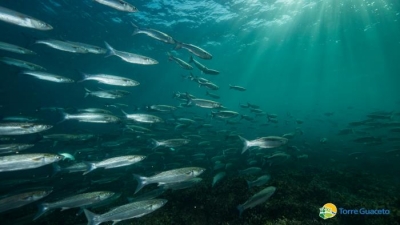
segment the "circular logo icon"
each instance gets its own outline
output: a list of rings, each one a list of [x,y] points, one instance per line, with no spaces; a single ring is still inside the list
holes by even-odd
[[[326,203],[320,210],[319,216],[324,219],[326,219],[334,217],[337,213],[337,208],[334,204],[330,203]]]

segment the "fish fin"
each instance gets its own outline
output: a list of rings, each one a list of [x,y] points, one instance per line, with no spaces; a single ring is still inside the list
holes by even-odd
[[[249,145],[249,141],[244,138],[240,136],[239,137],[243,142],[244,146],[242,150],[242,154],[241,152],[242,155],[250,146]]]
[[[88,162],[84,162],[87,167],[87,170],[82,174],[84,175],[88,174],[88,173],[93,171],[93,170],[97,169],[96,164],[94,163]]]
[[[132,36],[138,34],[140,32],[140,28],[135,24],[132,22],[131,23],[132,25],[135,29],[132,34]]]
[[[245,210],[243,205],[238,205],[237,208],[239,211],[239,216],[240,218],[242,214],[244,210]]]
[[[115,55],[116,55],[115,50],[115,49],[106,42],[104,42],[106,46],[107,50],[105,58]]]
[[[99,215],[97,215],[86,209],[83,209],[83,210],[88,221],[88,224],[86,225],[97,225],[101,223],[97,221],[96,221],[98,216]]]
[[[49,209],[47,205],[48,204],[43,203],[43,204],[38,205],[38,211],[37,213],[33,219],[34,220],[38,219],[40,217],[48,211]]]
[[[141,190],[146,184],[147,186],[147,177],[142,177],[138,175],[134,174],[133,173],[133,177],[137,180],[138,184],[134,193],[135,194]]]
[[[61,171],[61,167],[56,163],[54,163],[52,164],[53,170],[51,177],[54,177],[57,173]]]
[[[80,83],[85,81],[91,76],[81,71],[76,70],[78,71],[77,72],[81,74],[82,78],[81,80],[76,81],[76,83]]]
[[[120,222],[122,220],[113,220],[113,221],[112,225],[114,225]]]

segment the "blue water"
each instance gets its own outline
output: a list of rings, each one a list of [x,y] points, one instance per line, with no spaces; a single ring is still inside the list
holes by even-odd
[[[285,162],[274,169],[260,161],[255,165],[279,174],[281,170],[298,171],[299,167],[328,165],[342,169],[345,174],[351,166],[361,171],[372,162],[374,168],[389,167],[389,169],[375,172],[373,183],[380,183],[380,174],[393,173],[383,182],[399,184],[394,175],[399,169],[394,159],[398,154],[385,154],[385,151],[399,149],[400,140],[390,142],[387,138],[399,138],[400,133],[391,131],[386,124],[400,122],[400,2],[392,0],[372,1],[351,0],[347,1],[331,0],[324,1],[292,0],[238,0],[218,1],[146,0],[128,1],[140,10],[135,13],[121,12],[91,0],[74,1],[60,0],[1,1],[1,6],[35,17],[52,25],[55,29],[48,31],[39,31],[0,22],[0,41],[15,44],[35,51],[37,55],[22,55],[1,51],[0,55],[28,61],[46,67],[47,71],[71,78],[77,81],[83,79],[78,71],[89,73],[107,73],[126,77],[139,81],[140,85],[136,87],[116,87],[131,92],[129,96],[115,100],[108,100],[91,97],[84,98],[86,88],[92,90],[117,88],[91,81],[72,84],[58,84],[42,81],[19,74],[20,69],[0,63],[1,78],[0,87],[0,117],[20,115],[38,117],[47,123],[56,125],[45,134],[60,133],[93,133],[106,140],[115,140],[122,135],[121,124],[103,125],[78,123],[72,120],[57,124],[63,118],[60,112],[51,113],[40,111],[39,107],[90,108],[102,108],[111,110],[119,117],[124,117],[120,110],[105,106],[117,103],[128,104],[122,109],[129,113],[144,111],[144,105],[165,105],[178,106],[180,102],[172,97],[174,92],[190,93],[199,98],[212,99],[206,95],[206,89],[183,77],[191,73],[205,78],[219,86],[219,90],[212,92],[222,97],[218,100],[229,110],[254,117],[254,122],[240,120],[240,124],[230,126],[221,120],[209,119],[210,109],[180,107],[174,115],[161,114],[164,119],[203,117],[205,122],[213,125],[207,137],[215,148],[202,163],[209,171],[203,177],[208,187],[215,173],[212,169],[213,163],[208,158],[221,154],[221,150],[233,146],[242,149],[242,143],[237,139],[228,139],[215,133],[220,130],[233,131],[249,139],[267,136],[280,136],[300,129],[302,134],[289,141],[288,146],[298,146],[300,152],[285,151],[294,159],[300,155],[308,155],[308,159]],[[167,33],[175,39],[201,47],[213,55],[212,60],[195,59],[210,68],[220,71],[218,76],[203,74],[195,67],[192,71],[184,70],[175,63],[168,60],[167,51],[187,62],[191,54],[184,49],[178,49],[142,34],[132,36],[134,29],[130,22]],[[114,56],[67,53],[36,44],[36,40],[51,39],[80,42],[105,47],[104,40],[118,50],[144,55],[157,60],[160,64],[148,66],[127,63]],[[198,129],[176,130],[172,125],[166,125],[167,132],[156,132],[155,139],[179,138],[183,132],[197,133]],[[279,123],[269,123],[266,115],[257,117],[247,109],[239,107],[248,103],[256,104],[267,114],[277,114]],[[389,115],[390,118],[368,121],[377,124],[351,128],[348,123],[367,120],[370,114]],[[56,149],[50,145],[39,144],[28,152],[46,151],[55,153],[75,149],[74,145]],[[195,144],[189,148],[190,153],[176,152],[167,154],[184,154],[189,165],[181,166],[194,166],[189,156],[205,150]],[[219,219],[214,217],[212,221],[221,224],[246,224],[240,218],[223,217]],[[227,208],[236,216],[236,207],[255,193],[242,191],[245,197],[235,201]],[[149,137],[129,145],[142,149],[142,153],[149,154]],[[372,144],[355,142],[356,137],[379,137],[382,142]],[[242,178],[230,171],[229,180],[231,186]],[[353,134],[344,136],[337,135],[340,130],[347,128],[355,129]],[[245,93],[229,89],[230,84],[246,87]],[[52,218],[38,221],[34,224],[59,224]],[[393,200],[386,205],[398,213],[399,203]],[[163,170],[161,165],[154,170],[144,168],[143,173],[152,174]],[[352,152],[363,152],[362,160],[347,156]],[[336,224],[355,223],[342,217],[336,220]],[[244,169],[251,166],[239,163],[231,170]],[[321,197],[316,204],[322,205],[333,200]],[[278,186],[280,177],[272,175],[278,190],[286,188]],[[238,152],[233,161],[241,157],[255,157]],[[165,224],[188,224],[189,219],[174,223],[164,221]],[[76,220],[68,224],[85,223],[84,216]],[[37,136],[28,136],[24,141],[37,141]],[[269,210],[261,207],[255,214],[260,215]],[[16,210],[6,218],[15,221]],[[161,224],[152,221],[149,214],[146,224]],[[269,222],[275,221],[286,214],[282,213]],[[27,209],[31,214],[36,210],[32,206]],[[248,219],[247,224],[255,224],[254,220]],[[354,201],[350,207],[360,207]],[[28,220],[14,224],[29,224]],[[327,139],[327,143],[320,143],[323,138]],[[301,170],[304,176],[311,175]],[[389,222],[398,221],[398,216]],[[5,196],[9,190],[2,190]],[[154,159],[154,163],[164,164]],[[218,194],[212,193],[217,200]],[[320,220],[316,212],[315,219]],[[186,207],[193,207],[190,202]],[[192,224],[203,224],[197,221]],[[65,213],[53,212],[58,215]]]

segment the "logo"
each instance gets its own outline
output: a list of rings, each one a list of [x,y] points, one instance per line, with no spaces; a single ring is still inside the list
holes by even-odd
[[[332,218],[337,214],[337,208],[334,204],[330,203],[326,203],[320,210],[319,216],[323,219],[327,219]]]

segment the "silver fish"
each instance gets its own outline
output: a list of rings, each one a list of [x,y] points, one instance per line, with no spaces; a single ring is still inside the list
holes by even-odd
[[[58,208],[61,208],[61,212],[62,211],[72,208],[85,207],[90,207],[90,205],[99,203],[111,197],[116,194],[113,192],[104,191],[101,191],[97,192],[92,192],[80,194],[68,197],[58,201],[49,203],[43,203],[39,205],[39,210],[33,220],[37,219],[45,213],[50,210]]]
[[[244,138],[240,136],[238,137],[243,141],[244,145],[243,149],[242,150],[242,154],[249,148],[253,147],[264,148],[274,148],[279,147],[287,143],[288,141],[288,139],[282,137],[272,136],[264,137],[249,141]]]
[[[85,89],[86,93],[85,94],[85,99],[88,96],[94,96],[100,98],[111,99],[115,99],[123,97],[123,95],[116,93],[113,91],[91,91],[86,88]],[[103,112],[98,112],[101,113]]]
[[[69,42],[62,41],[53,39],[49,39],[47,40],[39,40],[34,43],[39,44],[43,44],[55,49],[68,52],[75,53],[88,53],[88,50],[80,46],[73,44]]]
[[[161,187],[151,191],[145,193],[139,196],[132,198],[128,198],[128,201],[131,202],[135,202],[143,200],[148,200],[156,198],[166,192],[166,189],[165,189]]]
[[[43,153],[36,153],[32,154],[21,154],[5,156],[0,157],[0,172],[13,171],[29,169],[37,168],[49,164],[56,162],[62,159],[63,157],[58,155]]]
[[[240,214],[238,215],[241,216],[243,212],[243,211],[249,208],[253,208],[255,206],[265,202],[267,200],[273,195],[276,189],[275,187],[271,186],[262,190],[254,195],[250,198],[244,203],[238,206],[237,209],[238,209]]]
[[[154,145],[153,149],[157,148],[161,146],[171,148],[178,147],[189,143],[191,141],[188,139],[173,139],[158,141],[154,139],[152,139],[153,145]]]
[[[98,108],[86,108],[84,109],[79,109],[76,111],[80,112],[95,113],[111,114],[111,112],[110,111]]]
[[[148,36],[160,41],[170,44],[175,44],[175,40],[170,36],[160,31],[152,29],[145,28],[141,28],[136,25],[133,23],[131,23],[135,28],[133,35],[140,34],[145,34]]]
[[[181,67],[184,69],[188,70],[192,70],[194,68],[191,65],[180,59],[174,56],[170,53],[168,51],[168,56],[170,61],[174,61],[175,62]]]
[[[31,28],[39,30],[50,30],[54,28],[50,25],[44,22],[27,15],[8,9],[0,6],[0,20],[4,21],[5,22],[24,27]]]
[[[138,86],[140,83],[134,80],[127,78],[113,75],[103,74],[88,74],[82,73],[84,77],[84,79],[78,82],[82,82],[88,80],[94,80],[99,82],[100,83],[117,86]]]
[[[217,112],[211,112],[211,116],[214,117],[218,117],[223,119],[227,119],[236,117],[240,114],[239,113],[232,111],[219,111]]]
[[[0,123],[0,135],[20,135],[31,134],[41,132],[49,129],[53,127],[50,125],[39,124],[29,123]]]
[[[110,7],[121,11],[132,12],[137,12],[138,10],[136,7],[122,0],[93,0],[99,3]]]
[[[203,73],[211,75],[218,75],[220,72],[216,70],[210,69],[203,65],[199,62],[192,58],[194,57],[190,56],[189,63],[194,63],[196,67],[202,71]]]
[[[188,44],[176,41],[176,49],[185,48],[187,50],[200,58],[205,59],[212,59],[212,55],[203,49],[200,48],[200,47],[190,44]]]
[[[106,57],[112,56],[114,55],[129,63],[145,65],[151,65],[158,64],[158,61],[155,60],[151,58],[144,56],[126,52],[116,50],[106,42],[105,43],[105,44],[107,48],[107,55]]]
[[[265,175],[258,177],[256,180],[252,181],[250,181],[246,180],[249,189],[256,186],[261,186],[267,183],[271,178],[271,176],[269,175]]]
[[[149,110],[161,112],[171,112],[176,110],[177,108],[173,106],[165,105],[153,105],[145,107]]]
[[[164,122],[162,118],[153,115],[147,114],[127,114],[126,112],[122,111],[125,115],[127,119],[130,119],[140,123],[162,123]]]
[[[58,83],[74,83],[75,81],[69,78],[53,74],[45,72],[39,71],[24,71],[20,73],[22,74],[29,75],[41,80],[43,80]]]
[[[86,209],[84,209],[85,215],[88,221],[88,225],[97,225],[109,221],[113,221],[113,225],[120,221],[134,218],[138,218],[150,213],[160,208],[166,204],[168,200],[162,199],[153,199],[151,200],[147,200],[139,201],[119,206],[113,209],[106,213],[99,215],[93,213]]]
[[[84,175],[98,168],[103,168],[105,169],[116,168],[131,165],[135,163],[139,162],[145,159],[146,157],[147,156],[137,155],[129,155],[125,156],[122,156],[110,158],[99,162],[91,163],[87,163],[88,167],[88,170],[82,174]]]
[[[137,189],[136,187],[135,194],[139,191],[145,186],[149,184],[155,183],[162,184],[178,182],[184,181],[198,176],[202,174],[205,170],[204,168],[196,167],[184,167],[186,168],[182,168],[165,171],[155,175],[151,177],[142,177],[134,174],[134,178],[138,181]]]
[[[44,67],[28,62],[21,60],[5,57],[4,57],[0,59],[0,61],[1,61],[6,64],[22,68],[30,70],[46,70]]]
[[[204,108],[219,108],[223,105],[221,103],[209,100],[203,99],[190,99],[188,103],[189,106],[192,103],[199,107]]]
[[[15,53],[22,54],[36,54],[36,53],[28,49],[20,47],[20,46],[15,45],[3,42],[0,42],[0,49],[3,50]]]
[[[213,93],[211,93],[207,91],[206,94],[207,95],[215,99],[220,99],[220,96]]]
[[[106,53],[106,49],[96,46],[88,44],[78,42],[66,41],[67,42],[80,47],[87,50],[88,53],[99,54],[104,54]]]
[[[49,190],[42,190],[38,191],[31,191],[13,195],[0,199],[0,213],[3,212],[13,209],[21,207],[28,204],[39,200],[45,197],[51,193],[53,191]]]
[[[21,122],[34,122],[39,120],[36,118],[31,117],[19,116],[9,116],[4,118],[3,117],[2,121],[6,121]]]
[[[33,144],[0,144],[0,154],[13,153],[11,152],[19,153],[21,151],[25,150],[34,146]]]
[[[229,89],[232,89],[240,91],[246,91],[246,88],[239,86],[237,86],[229,85]]]
[[[179,190],[189,188],[197,184],[202,181],[202,178],[194,177],[196,178],[191,178],[191,179],[179,182],[177,182],[161,184],[161,187],[166,190],[170,189],[173,190]]]
[[[99,113],[86,113],[74,114],[70,114],[64,113],[64,120],[77,120],[80,122],[99,123],[113,123],[118,122],[121,120],[117,117],[112,115]]]

